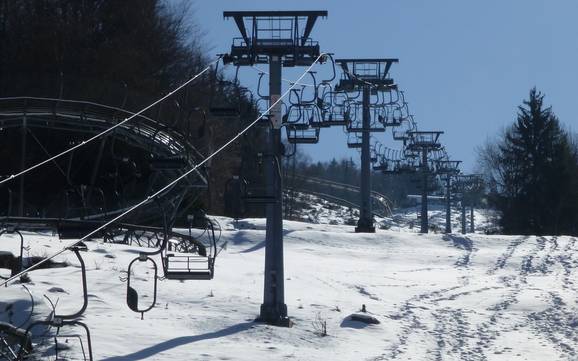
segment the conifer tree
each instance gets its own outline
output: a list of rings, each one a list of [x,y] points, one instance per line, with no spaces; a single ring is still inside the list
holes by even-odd
[[[553,234],[576,233],[576,222],[578,218],[578,159],[571,143],[569,135],[561,128],[560,123],[550,107],[544,107],[544,95],[534,88],[530,92],[529,99],[519,106],[517,120],[496,144],[489,144],[481,151],[481,159],[494,190],[493,202],[501,213],[501,224],[505,233],[528,234]]]

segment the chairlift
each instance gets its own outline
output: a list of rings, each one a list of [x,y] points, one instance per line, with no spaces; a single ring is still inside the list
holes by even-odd
[[[18,265],[12,264],[10,268],[11,273],[11,277],[20,272],[24,270],[24,261],[23,257],[24,253],[24,238],[21,232],[13,226],[7,226],[3,228],[5,229],[0,230],[0,237],[5,234],[11,234],[9,235],[18,234],[20,241],[20,251],[18,259],[19,263]]]
[[[405,131],[393,130],[392,134],[394,140],[403,141],[404,143],[409,139],[409,135],[407,131]]]
[[[303,104],[309,104],[316,105],[317,103],[318,95],[317,91],[318,89],[317,80],[315,76],[316,72],[314,71],[308,71],[307,74],[311,77],[312,81],[312,82],[311,86],[307,85],[303,85],[301,88],[300,93],[300,103]],[[309,88],[313,88],[313,94],[311,98],[306,100],[305,95],[305,90]]]
[[[310,124],[307,123],[303,113],[303,108],[298,104],[291,104],[287,109],[286,113],[282,117],[282,124],[287,125],[298,127],[302,126],[308,128]]]
[[[459,165],[462,161],[443,160],[439,160],[434,163],[436,164],[435,165],[436,173],[441,174],[451,175],[454,174],[459,174]]]
[[[392,170],[392,168],[390,160],[389,160],[384,157],[382,157],[379,162],[379,163],[373,166],[373,170],[378,171],[380,171],[384,173],[390,170]]]
[[[304,120],[309,127],[316,128],[328,127],[324,121],[321,113],[319,109],[316,105],[309,104],[305,104],[303,107]],[[306,129],[305,127],[302,129]]]
[[[347,144],[348,148],[356,149],[357,148],[361,148],[363,143],[362,142],[361,134],[350,132],[352,133],[348,133]]]
[[[381,132],[385,132],[385,127],[378,122],[372,120],[370,124],[369,128],[364,128],[362,123],[360,121],[356,122],[352,122],[348,124],[346,128],[348,132],[368,132],[372,133]]]
[[[196,217],[198,221],[202,221],[202,226],[206,229],[206,233],[210,243],[208,250],[196,248],[197,252],[194,254],[189,252],[176,254],[167,252],[166,245],[163,250],[162,255],[163,270],[165,278],[171,280],[211,280],[214,276],[214,269],[215,259],[217,255],[217,250],[214,223],[203,214]]]
[[[332,105],[331,95],[333,91],[333,86],[329,83],[321,82],[317,87],[317,92],[316,90],[317,96],[316,103],[317,107],[322,111],[329,111]]]
[[[287,141],[292,144],[316,144],[319,140],[320,128],[300,128],[293,125],[289,125],[285,127],[287,136]]]
[[[354,117],[352,117],[352,121],[347,125],[346,130],[349,132],[368,132],[372,133],[377,132],[385,132],[385,127],[379,122],[377,118],[370,115],[370,123],[367,129],[363,127],[362,110],[362,105],[356,102],[352,107],[352,114],[354,114]]]
[[[266,185],[258,184],[254,183],[243,180],[242,187],[242,192],[244,201],[248,204],[261,205],[272,204],[278,202],[277,198],[269,190]]]
[[[346,93],[342,92],[332,91],[327,93],[324,99],[327,99],[325,108],[321,108],[321,118],[320,122],[322,127],[339,126],[348,126],[351,122],[351,112],[349,100]]]
[[[404,174],[412,174],[417,173],[419,167],[414,161],[405,159],[397,163],[397,167],[396,171],[399,173]]]
[[[213,278],[214,272],[215,259],[217,254],[216,243],[213,224],[210,220],[206,220],[210,242],[209,253],[204,245],[198,244],[191,248],[180,248],[178,254],[168,252],[168,246],[170,239],[170,229],[165,210],[159,205],[163,214],[163,225],[164,235],[160,248],[152,252],[141,252],[138,257],[132,260],[129,264],[127,272],[127,304],[130,309],[135,312],[141,313],[141,320],[144,316],[144,313],[149,311],[155,306],[157,297],[158,268],[157,263],[150,256],[160,255],[165,280],[209,280]],[[131,286],[130,278],[132,271],[133,265],[144,262],[149,263],[152,267],[154,271],[153,280],[153,301],[146,307],[139,306],[139,296],[137,290]]]
[[[403,95],[403,92],[397,89],[392,89],[392,91],[389,91],[389,102],[387,102],[387,105],[391,106],[399,104],[400,100],[400,99],[404,96],[399,94],[402,93]],[[396,97],[394,99],[393,95],[395,92]]]
[[[407,147],[414,149],[422,149],[426,148],[432,150],[441,148],[441,144],[439,142],[439,136],[444,133],[441,131],[409,131],[410,143]]]
[[[213,278],[214,272],[214,260],[216,256],[216,242],[213,222],[207,218],[203,210],[199,210],[193,214],[187,216],[189,223],[189,234],[192,228],[199,228],[204,229],[206,234],[210,241],[209,251],[207,254],[207,248],[196,245],[183,245],[183,241],[171,247],[172,241],[169,239],[166,247],[163,248],[162,257],[164,276],[166,279],[181,280],[208,280]],[[179,252],[177,254],[168,252]],[[167,230],[166,234],[170,234]]]
[[[384,125],[389,126],[401,126],[405,119],[404,115],[403,108],[398,105],[392,107],[388,115],[385,119],[385,121]]]
[[[265,74],[264,72],[259,72],[258,82],[257,87],[257,94],[259,98],[265,100],[269,100],[269,96],[261,93],[261,88],[262,80]]]
[[[370,146],[370,162],[373,163],[377,162],[379,154],[381,154],[381,149],[383,146],[384,145],[379,142],[377,142]]]
[[[215,117],[226,118],[238,118],[240,115],[240,92],[238,82],[238,78],[239,66],[237,66],[234,81],[219,80],[218,69],[218,63],[216,64],[214,75],[214,79],[218,86],[213,85],[210,99],[209,110],[209,114]],[[233,91],[236,93],[234,97],[236,99],[232,102],[226,100],[227,93],[230,87],[233,87]]]
[[[147,253],[140,253],[138,257],[132,260],[129,264],[127,272],[127,296],[126,301],[129,308],[133,311],[141,314],[141,319],[145,318],[144,317],[144,313],[149,311],[156,305],[157,292],[158,272],[158,268],[156,263],[153,259],[149,257]],[[137,290],[131,286],[131,277],[133,266],[137,261],[141,264],[145,263],[150,263],[154,271],[153,280],[153,299],[148,307],[139,307],[139,294]]]
[[[35,327],[41,325],[56,328],[56,336],[49,336],[54,340],[56,356],[56,359],[60,359],[58,355],[58,338],[77,338],[80,343],[82,355],[85,361],[93,361],[92,346],[90,331],[87,325],[77,320],[82,316],[88,305],[88,298],[86,280],[86,271],[85,264],[81,256],[78,248],[74,247],[69,249],[75,254],[81,265],[81,280],[83,291],[83,304],[80,310],[72,314],[64,315],[59,315],[53,314],[51,319],[32,322],[26,330],[27,337],[20,347],[17,360],[22,360],[32,355],[34,350],[33,338],[31,330]],[[79,326],[84,330],[84,335],[63,335],[59,332],[63,329],[70,329]],[[83,339],[86,339],[87,348],[85,350]]]

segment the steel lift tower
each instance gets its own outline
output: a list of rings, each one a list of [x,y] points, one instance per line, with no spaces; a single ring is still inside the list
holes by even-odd
[[[451,218],[451,178],[459,174],[459,165],[462,161],[444,160],[440,160],[436,162],[436,173],[445,176],[446,188],[446,216],[445,233],[452,233]]]
[[[470,205],[470,232],[474,233],[475,229],[474,224],[474,206],[482,194],[484,185],[482,178],[479,175],[473,174],[467,175],[459,175],[456,180],[455,185],[455,192],[461,194],[461,218],[462,234],[467,234],[466,206]]]
[[[340,65],[343,73],[342,78],[336,87],[336,91],[355,92],[362,92],[362,125],[360,129],[355,129],[354,131],[362,134],[361,155],[361,191],[360,216],[355,231],[362,233],[375,233],[375,228],[373,218],[371,199],[371,170],[370,137],[371,132],[385,131],[385,128],[376,128],[372,127],[370,98],[378,92],[392,91],[395,87],[393,79],[389,78],[389,71],[393,63],[397,63],[399,59],[336,59],[336,63]]]
[[[429,152],[441,149],[441,145],[439,142],[439,136],[444,133],[441,131],[414,131],[409,132],[410,142],[407,146],[408,150],[420,153],[422,158],[421,161],[421,170],[423,183],[422,187],[421,202],[421,224],[420,233],[428,233],[429,226],[428,221],[428,179],[430,171],[428,164],[428,156]]]
[[[241,35],[241,38],[234,38],[230,53],[224,56],[224,61],[239,66],[251,66],[255,64],[269,64],[269,104],[272,105],[280,98],[282,89],[281,84],[283,67],[306,66],[312,65],[320,55],[320,50],[317,42],[312,41],[309,37],[318,18],[327,16],[327,11],[225,11],[223,16],[234,20]],[[280,326],[291,326],[287,313],[287,307],[284,300],[284,286],[282,196],[282,147],[281,137],[282,117],[282,105],[280,101],[271,110],[269,114],[270,127],[268,131],[267,152],[265,159],[266,197],[271,199],[266,206],[266,234],[264,288],[263,302],[258,320],[267,323]]]

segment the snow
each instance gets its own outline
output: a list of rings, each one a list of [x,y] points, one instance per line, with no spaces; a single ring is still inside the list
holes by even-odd
[[[260,219],[233,220],[217,216],[223,228],[222,240],[229,243],[217,259],[215,279],[210,281],[159,281],[157,307],[141,318],[126,307],[126,266],[139,253],[136,247],[91,241],[83,255],[88,269],[89,305],[82,320],[90,327],[96,360],[472,360],[577,360],[578,324],[576,295],[578,290],[578,245],[573,237],[537,237],[472,234],[419,234],[402,220],[415,216],[415,209],[401,212],[387,221],[398,220],[389,230],[379,229],[376,234],[355,234],[353,226],[285,221],[285,293],[289,314],[295,325],[291,328],[280,328],[254,322],[262,300],[263,284],[265,221]],[[56,261],[66,261],[70,267],[37,270],[30,273],[32,282],[27,285],[35,300],[33,319],[44,319],[51,311],[44,294],[57,304],[58,313],[75,312],[81,305],[80,274],[77,261],[71,253],[66,253]],[[14,304],[14,317],[24,321],[30,310],[30,297],[19,283],[0,289],[0,312],[9,304]],[[49,234],[24,233],[29,256],[49,255],[69,243]],[[361,325],[347,320],[349,315],[359,312],[363,304],[381,324]],[[17,252],[20,239],[6,234],[1,237],[2,249]],[[151,276],[141,268],[134,271],[135,286],[151,286],[141,281]],[[317,335],[315,319],[327,321],[327,337]],[[8,312],[0,313],[0,321],[7,321]],[[477,212],[476,219],[484,220],[484,214]]]

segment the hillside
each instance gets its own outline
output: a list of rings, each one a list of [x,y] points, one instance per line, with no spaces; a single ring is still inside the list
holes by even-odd
[[[291,328],[279,328],[253,322],[261,304],[264,251],[264,219],[231,220],[219,217],[223,229],[222,240],[229,243],[217,260],[215,280],[209,281],[159,281],[158,305],[142,319],[126,307],[126,284],[121,281],[128,264],[137,254],[137,248],[89,241],[87,252],[83,253],[88,268],[89,304],[84,320],[91,328],[95,359],[101,360],[342,360],[575,360],[578,329],[576,294],[578,285],[577,239],[569,237],[534,237],[470,235],[424,235],[395,230],[380,230],[375,234],[355,234],[351,226],[309,224],[285,221],[286,303],[295,325]],[[42,295],[52,298],[60,312],[76,310],[81,302],[78,267],[32,271],[29,287],[35,300],[34,319],[46,317],[49,310]],[[15,318],[24,318],[30,307],[30,297],[17,283],[1,290],[1,310],[13,304]],[[51,235],[26,234],[31,255],[51,253],[66,244]],[[363,304],[382,324],[369,326],[346,320],[349,314],[359,311]],[[327,321],[328,337],[316,335],[315,318]],[[18,245],[17,239],[5,234],[1,240],[15,249]],[[76,265],[74,257],[69,253],[60,259]],[[134,276],[142,279],[143,272]]]

